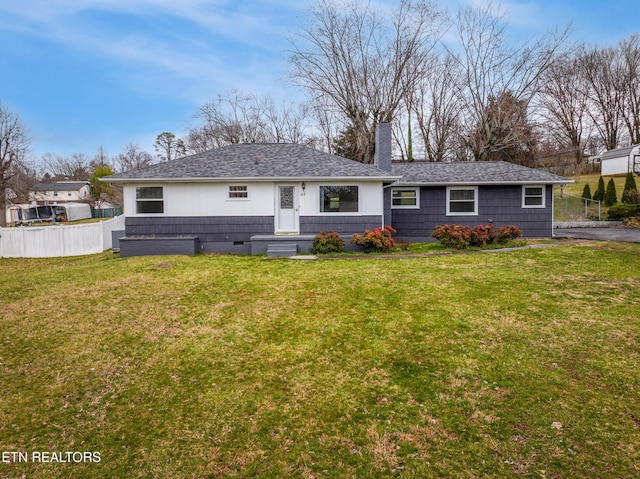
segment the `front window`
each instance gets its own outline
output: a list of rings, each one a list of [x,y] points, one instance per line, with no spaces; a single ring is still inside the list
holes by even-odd
[[[447,216],[463,216],[478,215],[477,202],[478,191],[477,187],[449,187],[447,190]]]
[[[392,191],[392,208],[419,208],[419,188],[393,188]]]
[[[544,196],[545,188],[544,186],[523,186],[523,193],[522,208],[545,208],[545,200]]]
[[[345,213],[358,212],[358,186],[320,186],[320,212],[329,213]]]
[[[159,213],[164,213],[163,188],[161,187],[136,187],[136,213],[140,214]]]

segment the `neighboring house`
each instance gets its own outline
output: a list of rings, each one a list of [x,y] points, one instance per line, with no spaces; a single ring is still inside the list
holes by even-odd
[[[91,189],[88,181],[56,181],[58,182],[39,183],[35,185],[35,190],[30,193],[30,201],[35,202],[39,205],[43,205],[51,203],[76,202],[81,201],[90,201],[91,197]]]
[[[625,175],[630,172],[640,175],[640,145],[633,145],[628,147],[611,150],[604,153],[600,156],[601,160],[601,176],[618,175]]]
[[[211,252],[288,255],[308,251],[316,234],[324,230],[338,231],[348,241],[350,235],[389,224],[398,230],[398,236],[415,241],[432,240],[431,233],[437,224],[458,223],[473,226],[491,221],[497,226],[512,224],[520,225],[526,237],[548,237],[552,236],[553,204],[552,188],[554,184],[566,184],[571,180],[547,173],[502,162],[391,164],[391,129],[389,124],[381,124],[376,137],[376,165],[363,164],[296,144],[237,144],[132,171],[105,177],[101,180],[122,184],[125,216],[125,236],[119,240],[121,256],[149,254]]]

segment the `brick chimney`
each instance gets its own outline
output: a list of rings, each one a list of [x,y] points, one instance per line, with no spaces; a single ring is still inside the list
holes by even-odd
[[[376,129],[375,140],[375,156],[374,165],[381,170],[385,172],[391,172],[392,160],[392,138],[391,123],[379,123]]]

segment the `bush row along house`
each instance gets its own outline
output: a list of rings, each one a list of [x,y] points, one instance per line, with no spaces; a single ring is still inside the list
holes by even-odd
[[[291,254],[308,251],[316,234],[321,231],[333,230],[348,238],[355,233],[389,225],[397,230],[397,236],[410,241],[429,241],[436,226],[440,224],[463,224],[471,226],[492,223],[496,226],[517,225],[527,238],[552,237],[553,219],[553,186],[569,183],[573,180],[542,171],[503,162],[415,163],[394,164],[391,159],[391,125],[384,123],[379,125],[376,137],[376,162],[372,165],[359,163],[297,144],[236,144],[140,169],[105,177],[101,180],[122,184],[125,215],[125,235],[120,241],[121,256],[153,254],[208,252],[254,254],[276,251],[280,245]]]

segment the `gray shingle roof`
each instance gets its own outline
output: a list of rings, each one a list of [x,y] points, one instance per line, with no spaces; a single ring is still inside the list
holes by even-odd
[[[247,143],[232,145],[135,170],[104,177],[104,181],[123,182],[140,180],[149,181],[167,181],[246,180],[358,178],[392,181],[399,179],[397,185],[523,184],[565,184],[572,180],[542,171],[504,162],[470,162],[436,163],[421,162],[393,164],[391,173],[384,172],[372,165],[363,164],[297,144],[266,144]]]
[[[79,190],[83,187],[89,184],[87,181],[79,181],[75,182],[71,181],[64,181],[60,182],[39,183],[35,185],[35,191],[74,191]]]
[[[413,162],[413,163],[392,164],[392,173],[403,178],[396,184],[403,185],[468,185],[491,184],[559,184],[571,183],[573,180],[556,175],[540,170],[525,167],[505,162],[461,162],[443,163]]]
[[[636,144],[631,146],[610,150],[604,153],[600,156],[601,160],[605,160],[615,158],[628,157],[632,151],[634,149],[638,148],[640,145]]]
[[[232,145],[135,170],[104,177],[105,181],[152,180],[254,179],[259,180],[295,178],[301,179],[326,178],[349,178],[394,179],[390,173],[386,173],[372,165],[363,164],[297,144],[265,144],[248,143]]]

